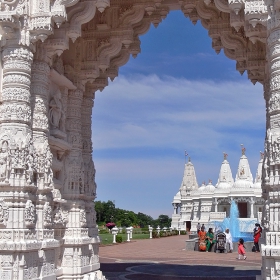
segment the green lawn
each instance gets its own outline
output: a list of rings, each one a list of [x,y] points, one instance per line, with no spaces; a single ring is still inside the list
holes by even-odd
[[[99,234],[99,235],[101,239],[101,244],[104,245],[108,245],[113,243],[113,235],[109,233],[105,233],[107,234]],[[149,239],[150,234],[133,234],[131,240],[138,239]],[[122,240],[123,242],[127,240],[127,234],[123,233],[125,234],[117,234],[121,236],[122,236]]]

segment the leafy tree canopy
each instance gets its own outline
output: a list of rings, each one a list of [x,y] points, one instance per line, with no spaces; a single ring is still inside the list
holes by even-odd
[[[139,227],[143,228],[149,225],[155,228],[155,227],[160,226],[161,228],[165,227],[169,228],[171,225],[171,218],[167,215],[162,214],[156,219],[154,219],[150,216],[143,213],[139,212],[137,214],[132,211],[116,208],[114,202],[110,200],[106,201],[108,202],[95,201],[95,207],[97,223],[100,225],[110,223],[115,223],[118,227],[122,226],[126,227],[130,226]]]

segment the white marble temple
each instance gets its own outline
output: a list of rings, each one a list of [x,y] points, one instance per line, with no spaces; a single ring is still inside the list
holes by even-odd
[[[213,221],[223,221],[225,217],[229,217],[230,211],[230,206],[233,199],[240,209],[240,216],[241,220],[253,219],[257,222],[261,222],[264,200],[262,197],[261,180],[261,173],[264,153],[261,153],[261,158],[259,162],[255,180],[253,179],[248,160],[245,154],[245,148],[242,148],[242,155],[241,155],[235,180],[233,179],[230,165],[227,159],[227,154],[224,154],[224,159],[221,165],[217,183],[214,187],[211,180],[206,186],[204,182],[199,188],[196,177],[194,166],[190,159],[185,165],[184,174],[180,188],[177,194],[175,195],[172,203],[174,210],[172,217],[172,227],[177,229],[179,227],[188,230],[192,232],[196,232],[198,223],[203,224],[207,227],[213,227]]]

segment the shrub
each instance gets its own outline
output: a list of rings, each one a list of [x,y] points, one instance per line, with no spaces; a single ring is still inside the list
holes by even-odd
[[[185,231],[181,231],[181,235],[187,235],[187,232]]]
[[[158,238],[159,237],[157,233],[157,231],[152,231],[152,238]]]
[[[122,243],[122,236],[120,235],[116,235],[116,242],[118,243]]]

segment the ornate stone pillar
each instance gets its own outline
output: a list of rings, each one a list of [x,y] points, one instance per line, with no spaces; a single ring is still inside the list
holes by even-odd
[[[98,255],[98,248],[99,240],[95,220],[95,213],[93,200],[95,196],[95,185],[94,178],[95,172],[91,156],[91,131],[90,126],[91,122],[90,117],[93,103],[91,95],[87,95],[80,89],[69,91],[67,109],[66,129],[68,140],[73,146],[66,159],[65,168],[68,174],[61,190],[62,199],[65,200],[62,213],[66,214],[65,221],[61,220],[65,225],[65,234],[61,236],[64,242],[62,252],[61,273],[57,279],[64,279],[67,277],[93,273],[95,275],[100,266]]]
[[[255,202],[253,197],[251,197],[250,200],[250,218],[254,218],[254,206]]]
[[[85,209],[86,213],[88,234],[92,239],[89,250],[90,256],[91,254],[90,264],[92,267],[99,265],[97,259],[98,261],[99,242],[98,229],[96,226],[96,216],[94,200],[96,196],[95,169],[93,160],[92,159],[92,120],[92,111],[94,103],[95,93],[95,89],[89,88],[91,87],[86,87],[82,103],[82,131],[83,147],[82,151],[84,168],[84,188],[83,192],[81,196],[85,203]]]
[[[38,235],[38,240],[42,242],[41,252],[39,252],[42,257],[42,261],[40,264],[40,277],[56,277],[55,272],[56,268],[56,252],[60,244],[59,240],[55,240],[54,235],[53,211],[54,205],[54,201],[52,193],[54,188],[52,167],[53,161],[53,156],[50,149],[48,137],[49,137],[49,117],[48,119],[49,109],[50,67],[47,61],[49,60],[44,49],[38,43],[37,50],[34,56],[34,61],[32,65],[31,88],[32,112],[32,126],[34,150],[33,151],[33,164],[34,168],[33,179],[35,185],[37,186],[36,207],[37,218],[36,227]]]
[[[91,120],[93,104],[94,94],[91,89],[87,88],[83,97],[82,106],[82,128],[83,150],[82,150],[84,169],[84,188],[81,194],[86,203],[86,209],[88,218],[88,226],[92,229],[89,231],[94,231],[94,235],[97,235],[96,228],[96,221],[94,205],[93,199],[94,200],[96,196],[95,170],[94,164],[92,158],[92,139],[91,141],[92,133],[91,124],[92,124]]]
[[[280,277],[280,249],[278,249],[280,237],[279,228],[279,222],[278,213],[280,205],[279,188],[279,176],[278,172],[280,164],[280,105],[280,77],[279,73],[280,67],[280,43],[279,39],[280,35],[280,31],[279,18],[280,14],[276,2],[267,1],[269,15],[267,25],[267,63],[266,67],[267,71],[267,76],[264,83],[264,96],[266,101],[267,119],[267,132],[265,146],[265,151],[263,175],[263,182],[262,186],[263,190],[263,195],[265,202],[263,218],[263,222],[265,235],[265,244],[262,245],[262,274],[261,279],[275,279]]]
[[[32,162],[33,154],[33,150],[31,126],[31,97],[30,93],[31,75],[31,66],[33,59],[33,55],[30,49],[26,47],[8,45],[2,52],[3,80],[2,81],[2,98],[0,106],[0,207],[2,210],[0,213],[0,276],[4,279],[24,279],[28,274],[30,278],[36,278],[39,276],[38,259],[38,251],[41,247],[41,243],[37,239],[35,228],[36,220],[37,219],[35,206],[36,198],[36,187],[33,182],[33,167]]]
[[[173,203],[173,214],[177,214],[178,209],[178,205],[175,203]]]
[[[214,198],[214,207],[215,207],[214,211],[217,212],[218,212],[218,203],[217,198]]]

